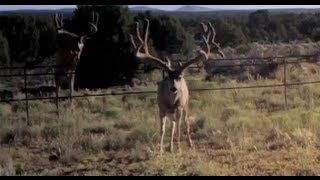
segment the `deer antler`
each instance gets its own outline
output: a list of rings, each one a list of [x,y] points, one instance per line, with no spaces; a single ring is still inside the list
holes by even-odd
[[[92,12],[92,22],[89,22],[89,26],[90,24],[93,29],[91,33],[90,32],[90,36],[91,34],[95,34],[98,30],[97,25],[98,27],[99,18],[99,14],[95,12]]]
[[[55,14],[55,22],[58,29],[62,29],[63,27],[63,16],[61,13],[60,16],[57,14]]]
[[[153,56],[149,53],[148,44],[147,45],[149,30],[149,26],[150,24],[148,19],[145,19],[146,25],[144,37],[144,39],[142,39],[140,33],[139,22],[136,22],[136,29],[135,36],[131,34],[130,33],[131,42],[135,49],[136,53],[135,52],[136,57],[140,58],[141,59],[149,59],[153,61],[163,68],[164,70],[168,71],[173,70],[167,64],[160,59]],[[138,41],[137,43],[135,39],[139,40]]]
[[[219,48],[217,51],[223,58],[224,56],[224,55],[222,51],[221,51],[218,44],[214,41],[216,34],[216,33],[211,23],[209,21],[208,25],[206,25],[203,23],[201,23],[201,26],[204,32],[203,36],[202,34],[203,41],[204,39],[205,47],[201,50],[199,50],[199,54],[198,56],[182,65],[182,66],[180,69],[181,72],[192,64],[200,60],[204,60],[202,61],[208,60],[210,52],[211,52],[212,45],[213,45],[218,48]]]
[[[210,22],[209,21],[208,25],[210,28],[212,35],[210,40],[208,37],[207,42],[212,44],[210,44],[210,49],[211,47],[212,49],[212,45],[216,48],[214,49],[216,52],[217,53],[222,57],[224,58],[225,56],[223,52],[221,51],[220,46],[219,44],[215,42],[215,38],[216,34],[215,30]],[[214,51],[211,49],[210,52]]]
[[[192,64],[200,60],[207,60],[210,53],[210,41],[211,43],[214,38],[215,35],[212,24],[210,23],[209,22],[207,27],[204,23],[201,23],[202,28],[204,32],[204,36],[203,34],[202,37],[205,43],[205,48],[203,50],[199,50],[199,55],[193,59],[189,61],[182,65],[182,68],[181,66],[180,71],[182,71],[188,67]]]
[[[58,32],[58,34],[67,34],[71,36],[72,37],[79,37],[79,36],[75,34],[70,32],[63,29],[64,27],[63,18],[63,14],[57,15],[59,14],[55,14],[55,22]]]
[[[96,33],[97,33],[98,30],[97,25],[98,27],[99,18],[99,14],[95,12],[92,12],[92,22],[87,23],[91,26],[90,29],[91,27],[89,34],[83,35],[81,38],[82,41],[88,39],[90,39],[89,35],[90,36]]]

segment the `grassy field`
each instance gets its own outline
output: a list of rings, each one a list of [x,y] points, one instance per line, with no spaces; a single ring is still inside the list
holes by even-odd
[[[165,152],[163,156],[159,156],[159,137],[160,125],[156,100],[156,94],[138,95],[127,96],[123,102],[123,96],[77,98],[74,102],[74,109],[70,108],[68,101],[60,102],[60,118],[57,118],[55,104],[49,101],[30,101],[30,114],[32,125],[26,126],[24,103],[0,104],[0,175],[320,175],[320,153],[319,149],[320,125],[320,84],[288,87],[288,106],[284,104],[284,87],[219,91],[197,92],[191,92],[191,111],[189,116],[192,128],[192,138],[195,144],[195,148],[188,148],[184,132],[182,138],[182,154]],[[275,79],[250,79],[245,82],[237,82],[227,77],[219,77],[210,82],[202,82],[203,76],[195,75],[187,75],[189,88],[218,87],[227,87],[274,84],[283,82],[283,70],[280,65]],[[288,65],[287,75],[289,82],[319,80],[320,72],[320,67],[312,64],[304,64],[300,66]],[[149,90],[157,88],[154,80],[160,78],[161,74],[156,72],[143,78],[149,80],[149,86],[140,86],[138,90]],[[169,133],[165,140],[167,147],[169,142]],[[98,90],[90,93],[98,93],[103,90]],[[185,124],[181,124],[185,131]]]

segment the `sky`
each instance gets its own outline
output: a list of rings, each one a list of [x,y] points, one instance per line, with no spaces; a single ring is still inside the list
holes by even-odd
[[[76,8],[76,5],[0,5],[0,10],[11,10],[28,9],[53,9],[70,8]]]
[[[267,9],[288,8],[320,8],[320,5],[199,5],[197,6],[207,7],[215,9],[263,9]],[[28,9],[51,9],[70,8],[76,8],[76,5],[0,5],[0,10],[7,10]],[[184,5],[142,5],[160,9],[167,10],[174,10]],[[139,6],[143,6],[141,5],[129,5],[129,7]]]
[[[287,8],[320,8],[320,5],[198,5],[196,6],[204,7],[208,7],[214,9],[219,9],[223,10],[228,9],[268,9]],[[147,6],[160,9],[167,10],[174,10],[184,5],[145,5]],[[130,5],[133,6],[140,6],[138,5]]]

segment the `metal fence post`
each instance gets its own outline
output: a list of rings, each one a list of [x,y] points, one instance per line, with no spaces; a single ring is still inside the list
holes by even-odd
[[[24,83],[25,93],[26,107],[27,121],[27,125],[30,125],[29,112],[29,106],[28,97],[27,82],[26,66],[24,66]]]
[[[285,103],[285,107],[287,110],[287,75],[286,77],[287,72],[286,74],[287,68],[287,62],[285,58],[284,59],[284,89]]]

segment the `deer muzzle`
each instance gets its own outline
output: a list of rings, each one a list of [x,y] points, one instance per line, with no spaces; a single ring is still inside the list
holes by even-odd
[[[170,91],[174,94],[178,94],[176,93],[178,92],[176,87],[172,87],[171,89],[170,87]]]

